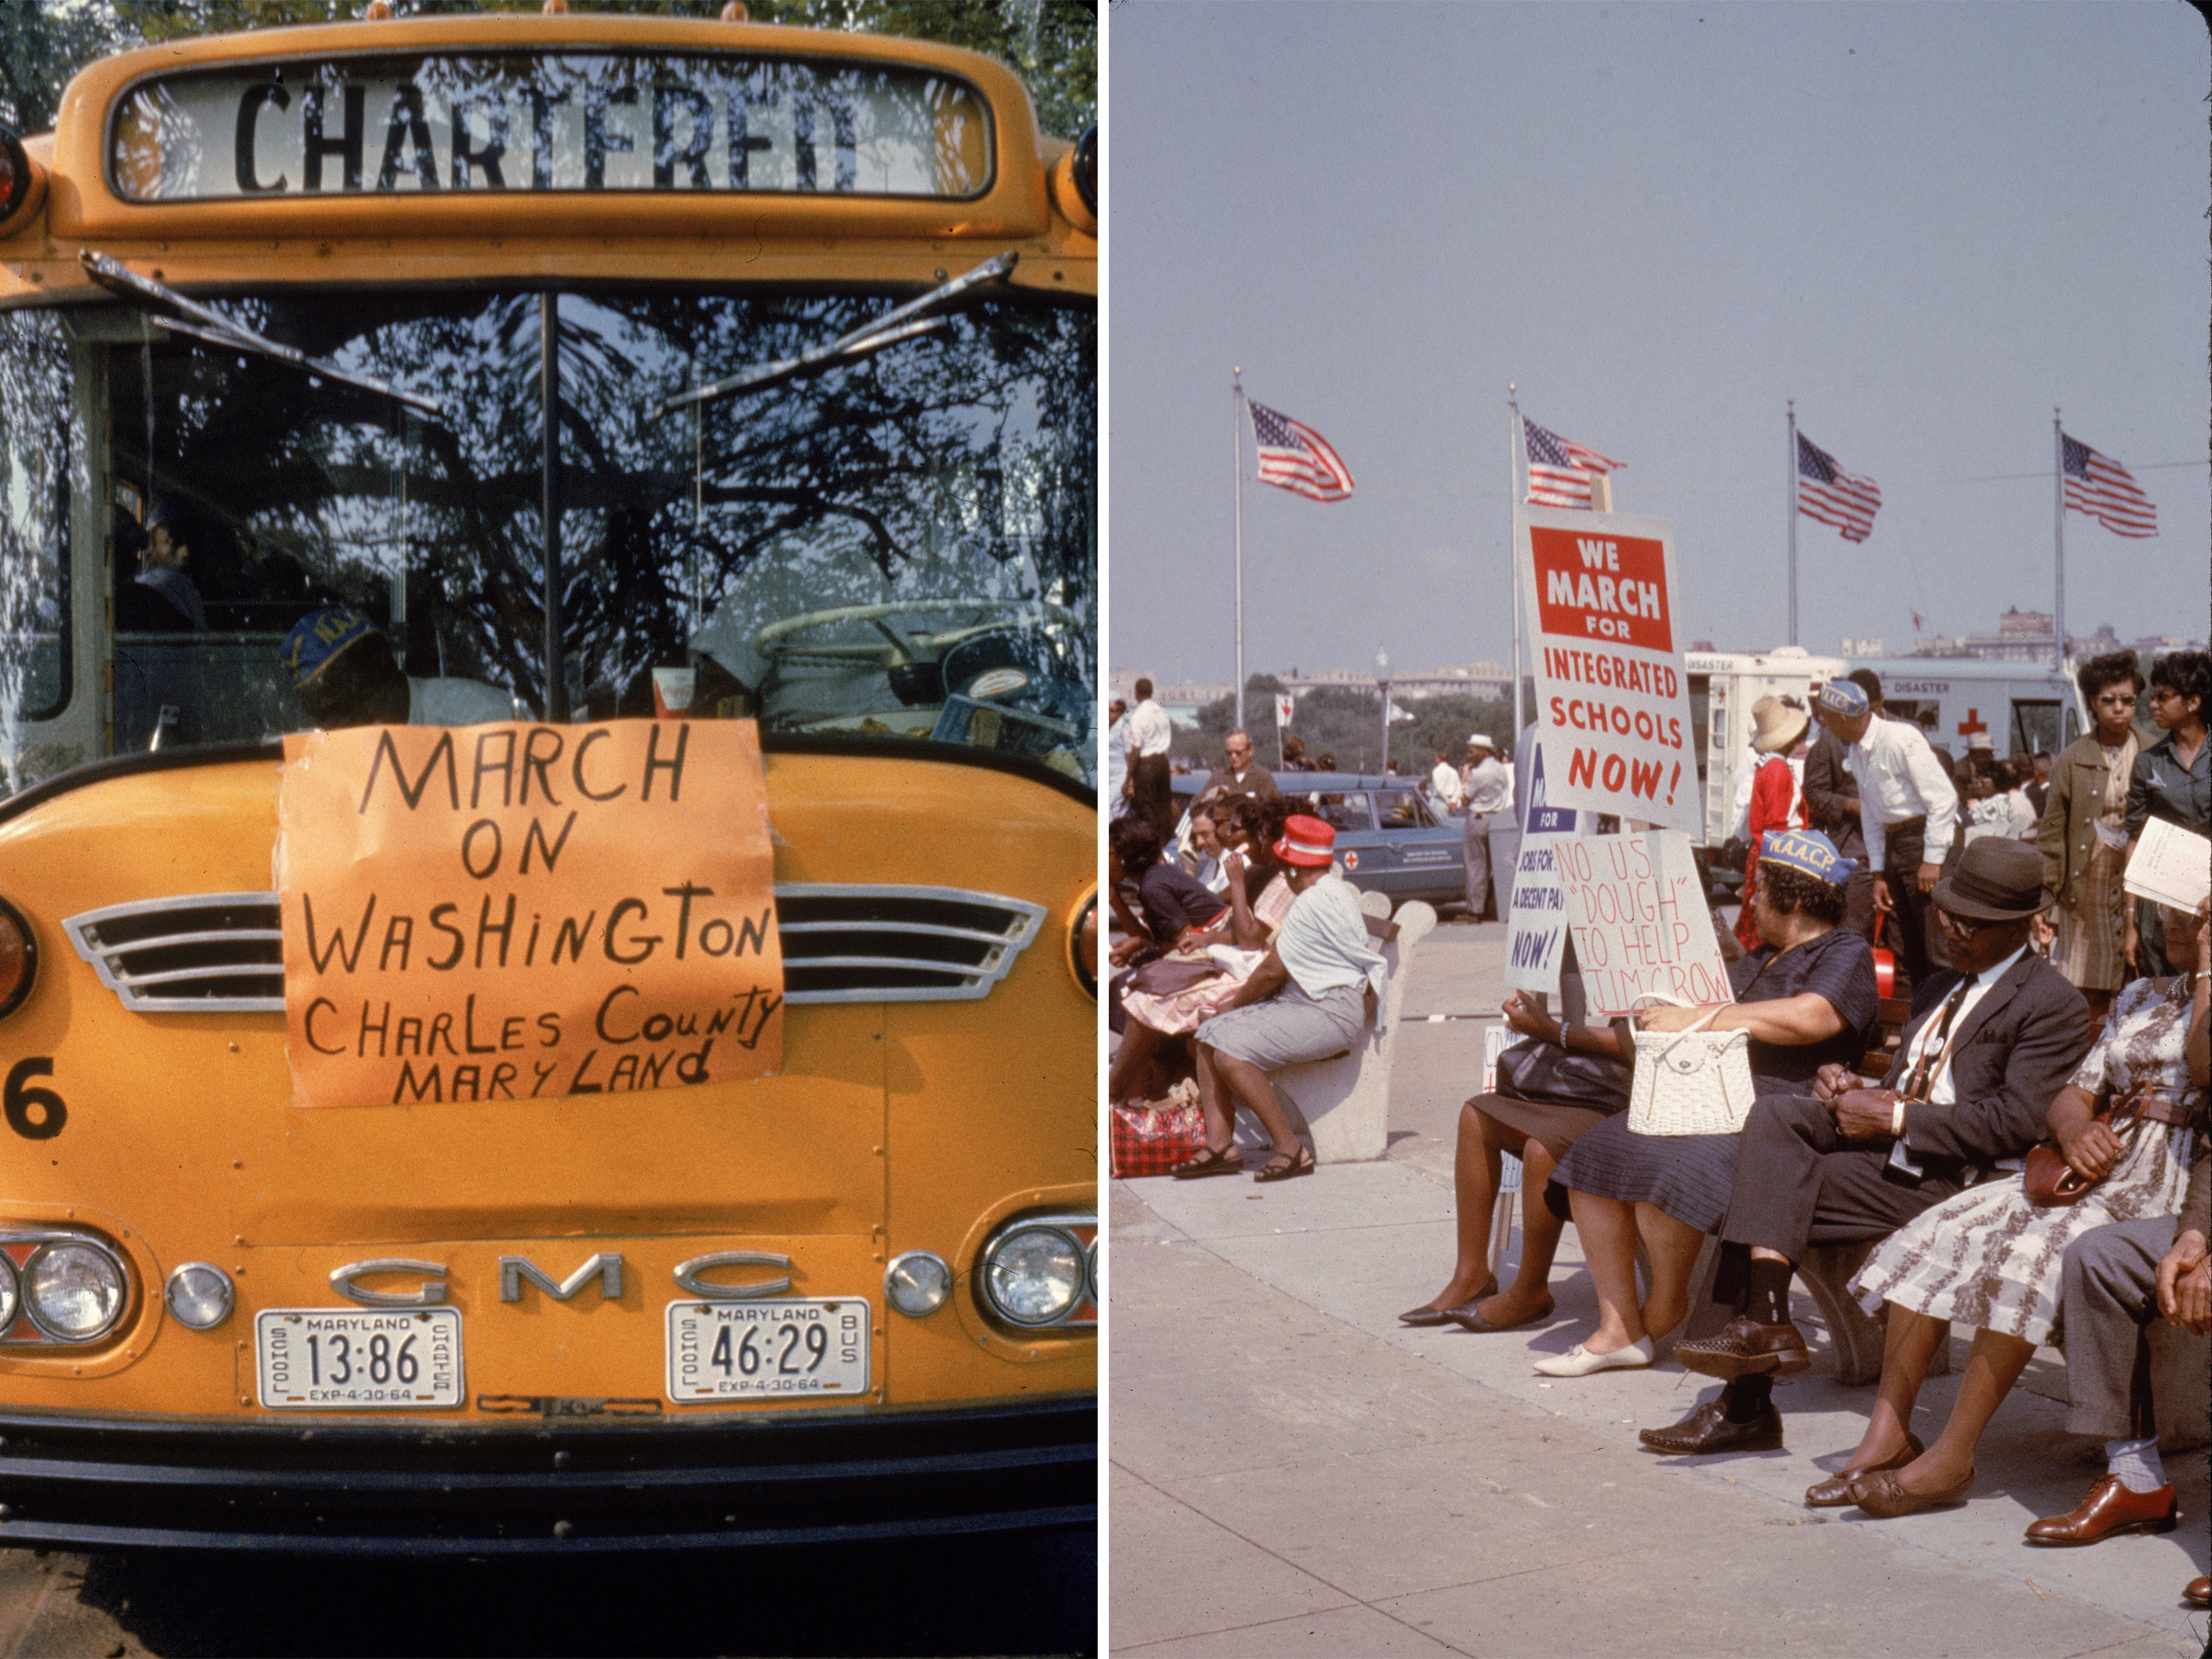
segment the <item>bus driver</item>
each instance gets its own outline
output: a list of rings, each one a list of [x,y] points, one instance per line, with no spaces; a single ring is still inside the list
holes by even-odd
[[[291,629],[280,648],[280,661],[290,673],[301,704],[313,724],[326,729],[368,724],[465,725],[516,719],[512,698],[491,686],[466,678],[418,678],[402,673],[389,641],[361,612],[335,607],[309,614]]]

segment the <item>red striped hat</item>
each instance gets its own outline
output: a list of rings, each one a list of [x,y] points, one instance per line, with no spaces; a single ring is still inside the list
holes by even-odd
[[[1293,815],[1286,820],[1282,838],[1275,845],[1274,855],[1284,864],[1303,866],[1326,866],[1334,862],[1335,828],[1324,820],[1307,815]]]

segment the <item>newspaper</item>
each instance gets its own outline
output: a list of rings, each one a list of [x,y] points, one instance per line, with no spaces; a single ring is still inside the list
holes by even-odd
[[[2159,818],[2147,819],[2124,877],[2124,891],[2184,912],[2193,912],[2212,889],[2212,840]]]

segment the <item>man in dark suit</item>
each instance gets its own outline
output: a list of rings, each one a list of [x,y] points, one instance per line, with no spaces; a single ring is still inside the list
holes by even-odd
[[[1867,866],[1856,781],[1846,769],[1846,746],[1823,723],[1804,763],[1803,795],[1812,826],[1827,834],[1841,854],[1856,865],[1846,886],[1844,924],[1875,945],[1880,943],[1873,895],[1873,873]]]
[[[1992,836],[1969,846],[1932,895],[1955,963],[1921,987],[1896,1060],[1879,1088],[1863,1088],[1844,1066],[1823,1066],[1812,1097],[1768,1096],[1756,1102],[1744,1128],[1712,1296],[1733,1316],[1720,1329],[1678,1342],[1675,1353],[1687,1369],[1730,1380],[1723,1394],[1668,1429],[1641,1431],[1644,1444],[1672,1453],[1779,1448],[1783,1423],[1771,1400],[1771,1378],[1807,1368],[1807,1345],[1788,1316],[1788,1285],[1810,1245],[1875,1241],[2024,1153],[2043,1137],[2045,1111],[2093,1042],[2096,1026],[2079,992],[2028,947],[2030,923],[2052,900],[2041,885],[2041,855],[2029,844]]]

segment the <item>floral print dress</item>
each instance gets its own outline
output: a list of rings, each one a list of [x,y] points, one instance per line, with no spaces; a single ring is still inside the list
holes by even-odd
[[[2073,1205],[2043,1208],[2030,1203],[2019,1174],[1971,1188],[1924,1212],[1882,1242],[1851,1283],[1858,1301],[1872,1315],[1885,1300],[1923,1314],[2047,1345],[2056,1315],[2065,1253],[2075,1238],[2111,1222],[2178,1214],[2183,1194],[2195,1128],[2138,1119],[2120,1131],[2126,1150],[2108,1175]],[[2194,999],[2191,977],[2136,981],[2119,991],[2103,1031],[2070,1082],[2107,1104],[2148,1081],[2164,1100],[2194,1102],[2202,1120],[2206,1092],[2189,1083],[2183,1050]]]

